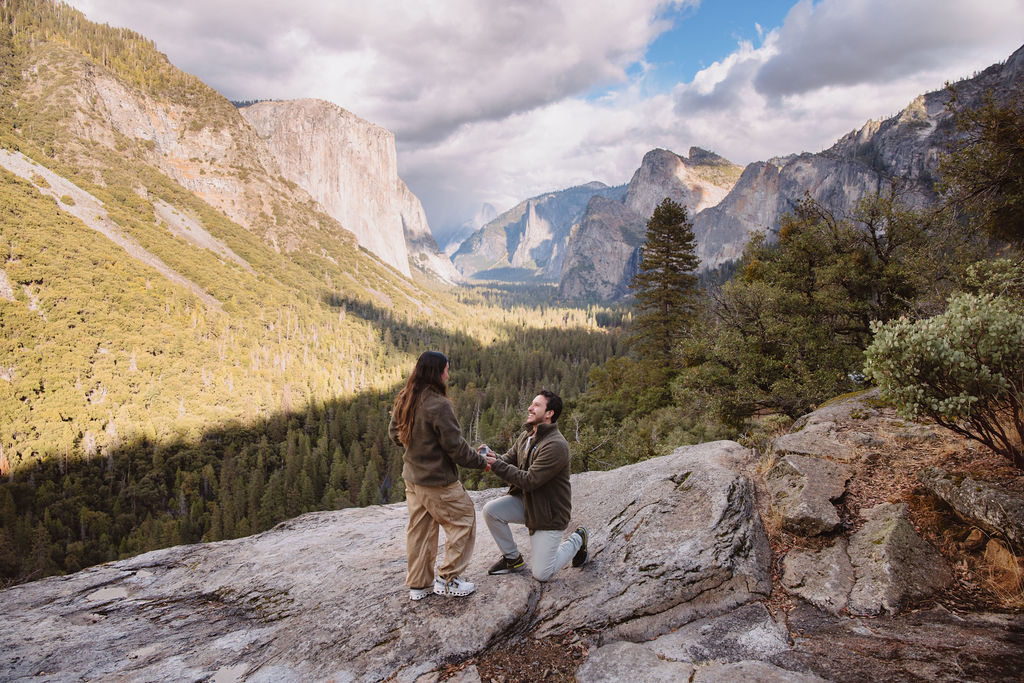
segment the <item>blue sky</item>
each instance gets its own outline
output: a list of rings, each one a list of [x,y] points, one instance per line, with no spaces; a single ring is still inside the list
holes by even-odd
[[[794,4],[793,0],[733,0],[726,2],[703,2],[698,7],[688,6],[668,8],[664,17],[672,23],[672,28],[655,39],[648,48],[645,57],[655,70],[657,85],[665,89],[680,82],[690,82],[699,71],[733,53],[738,43],[746,41],[759,46],[766,32],[781,25],[788,11]]]
[[[132,29],[152,39],[176,66],[199,77],[231,100],[314,97],[330,101],[395,133],[401,176],[422,201],[435,236],[442,243],[474,219],[485,202],[503,210],[528,197],[596,180],[612,185],[627,182],[647,151],[660,146],[685,156],[691,146],[704,147],[740,164],[803,151],[819,151],[868,121],[897,113],[918,95],[1003,61],[1024,42],[1024,0],[597,0],[288,0],[174,0],[69,0],[92,20]]]

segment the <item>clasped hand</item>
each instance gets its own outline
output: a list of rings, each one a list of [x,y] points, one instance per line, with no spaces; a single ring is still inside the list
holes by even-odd
[[[484,456],[486,461],[486,467],[489,469],[492,464],[497,460],[496,455],[485,443],[478,447],[478,452]]]

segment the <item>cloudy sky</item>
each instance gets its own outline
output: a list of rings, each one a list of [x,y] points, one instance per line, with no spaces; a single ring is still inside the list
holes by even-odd
[[[175,65],[198,76],[231,100],[321,97],[395,132],[401,176],[422,201],[439,243],[488,202],[501,211],[530,196],[595,180],[613,185],[627,182],[647,151],[659,146],[686,155],[691,145],[707,148],[741,164],[796,152],[822,150],[851,129],[898,112],[915,96],[1004,60],[1024,42],[1024,0],[474,0],[69,0],[91,20],[130,28],[150,37]]]

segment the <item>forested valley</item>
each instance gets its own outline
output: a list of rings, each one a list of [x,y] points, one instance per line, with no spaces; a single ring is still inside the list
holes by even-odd
[[[419,275],[408,281],[361,251],[353,238],[280,179],[259,177],[258,163],[242,155],[225,165],[232,179],[253,184],[262,211],[248,231],[154,168],[152,145],[105,128],[75,89],[100,64],[144,92],[195,114],[187,131],[229,130],[238,117],[231,105],[196,80],[175,70],[139,35],[90,24],[66,7],[36,0],[11,0],[0,7],[0,151],[15,150],[39,166],[29,179],[0,169],[0,578],[5,586],[177,544],[222,540],[256,533],[303,512],[403,501],[400,451],[386,436],[391,402],[420,352],[436,348],[452,359],[451,397],[466,438],[502,450],[518,430],[530,399],[544,387],[566,399],[560,426],[570,444],[574,471],[610,468],[666,453],[678,446],[726,437],[759,448],[803,414],[838,395],[880,384],[906,416],[930,418],[972,431],[1001,430],[1007,438],[990,440],[1008,458],[1020,457],[1024,432],[1024,229],[1024,92],[1019,90],[978,110],[962,110],[950,99],[961,133],[940,166],[936,205],[924,209],[905,206],[895,177],[846,216],[810,200],[795,207],[775,233],[756,234],[739,260],[709,275],[695,272],[692,225],[684,207],[662,204],[651,217],[631,300],[618,304],[556,301],[554,288],[447,287]],[[211,296],[215,306],[157,276],[67,213],[74,197],[46,195],[48,173],[67,178],[105,207],[113,224]],[[229,249],[235,261],[196,247],[169,230],[164,205],[195,222]],[[501,486],[493,475],[464,470],[467,489]],[[88,126],[108,137],[105,142],[75,132]],[[267,245],[264,228],[292,246]]]
[[[0,486],[0,569],[6,582],[29,580],[163,547],[250,535],[303,512],[404,501],[400,450],[386,437],[390,409],[399,385],[310,402],[251,421],[234,420],[169,440],[139,436],[90,455],[79,450],[39,459],[9,473]],[[590,370],[622,351],[621,312],[598,308],[509,307],[505,322],[494,322],[494,342],[485,346],[468,335],[396,321],[387,311],[367,308],[361,312],[375,323],[392,352],[411,361],[425,348],[438,348],[450,357],[453,368],[449,394],[468,438],[506,448],[525,417],[525,407],[540,388],[553,387],[571,401],[584,390]],[[493,475],[471,470],[463,472],[468,489],[501,486]],[[486,291],[465,294],[486,310],[485,295],[506,299],[507,293]]]

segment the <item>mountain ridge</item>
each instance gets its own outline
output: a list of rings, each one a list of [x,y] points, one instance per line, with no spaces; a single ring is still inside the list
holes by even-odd
[[[714,269],[739,258],[752,233],[766,231],[770,241],[783,215],[793,210],[808,195],[839,217],[849,214],[863,196],[887,190],[898,179],[901,199],[911,207],[922,208],[934,204],[939,157],[956,134],[951,113],[946,110],[949,92],[942,89],[915,96],[900,112],[883,120],[872,120],[847,133],[823,151],[795,153],[736,167],[717,191],[707,191],[716,184],[706,177],[695,182],[686,174],[688,164],[730,165],[721,156],[693,146],[687,158],[663,148],[649,151],[629,182],[624,200],[629,213],[615,212],[615,225],[604,225],[593,216],[580,215],[565,242],[562,272],[556,274],[549,269],[545,275],[558,281],[560,295],[568,300],[594,297],[609,301],[629,296],[628,283],[634,273],[637,256],[631,249],[657,202],[669,196],[689,208],[702,270]],[[976,107],[989,89],[1000,95],[1024,80],[1024,46],[999,63],[950,86],[956,90],[961,106]],[[500,250],[492,236],[489,248],[484,227],[462,245],[460,257],[465,264],[475,250],[498,258]],[[595,249],[608,252],[598,258],[605,270],[591,270],[596,262],[586,251]],[[609,206],[597,203],[594,209],[610,221]],[[617,242],[615,248],[601,241]],[[611,259],[610,251],[620,252]]]
[[[527,199],[492,219],[464,241],[451,257],[453,262],[466,277],[483,276],[501,269],[521,269],[529,278],[544,281],[557,281],[565,253],[565,243],[573,226],[580,218],[589,200],[595,196],[614,196],[624,192],[624,186],[612,187],[596,181],[556,191],[544,193]]]

